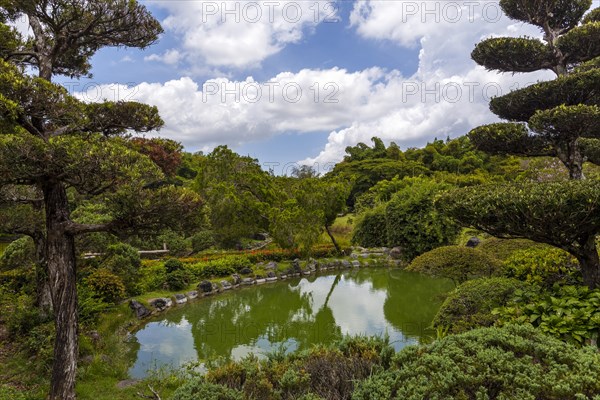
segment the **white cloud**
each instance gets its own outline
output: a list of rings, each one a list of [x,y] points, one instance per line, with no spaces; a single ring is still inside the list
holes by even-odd
[[[178,50],[174,49],[170,49],[166,51],[161,55],[157,54],[153,54],[144,57],[144,61],[155,61],[162,62],[169,65],[177,65],[182,58],[182,54]]]
[[[228,67],[241,68],[258,66],[264,59],[282,50],[286,45],[300,41],[306,32],[325,20],[335,16],[335,10],[331,6],[331,2],[320,0],[312,2],[280,1],[263,1],[253,2],[240,0],[221,2],[208,0],[188,1],[161,1],[153,4],[167,10],[169,16],[162,22],[165,29],[181,38],[181,49],[179,50],[191,65],[200,64],[215,67]]]

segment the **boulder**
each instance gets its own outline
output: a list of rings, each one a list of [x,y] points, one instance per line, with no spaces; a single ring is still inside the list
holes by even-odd
[[[198,291],[202,293],[209,293],[213,291],[213,286],[211,282],[206,280],[204,280],[198,284]]]
[[[232,275],[231,276],[234,285],[238,285],[240,284],[242,280],[239,274],[234,274]]]
[[[477,237],[472,237],[467,241],[466,246],[467,247],[474,248],[478,246],[481,242],[481,240]]]
[[[316,271],[318,266],[318,262],[315,260],[311,258],[308,262],[306,268],[311,271]]]
[[[166,298],[158,298],[150,301],[150,305],[161,311],[166,310],[164,309],[169,308],[172,306],[172,302],[170,299]]]
[[[277,277],[276,273],[272,271],[268,271],[267,274],[267,278],[275,278]]]
[[[227,280],[223,280],[219,283],[221,283],[221,288],[222,286],[223,290],[230,290],[232,288],[232,284],[228,281]]]
[[[175,299],[175,302],[178,304],[183,304],[187,302],[187,297],[183,294],[176,294],[174,295]]]
[[[351,268],[352,264],[347,260],[342,260],[341,263],[344,268]]]
[[[240,270],[240,271],[241,274],[246,275],[254,273],[252,269],[248,267],[245,267]]]
[[[402,247],[397,246],[397,247],[392,248],[389,253],[390,257],[394,259],[401,259],[403,254],[403,250]]]
[[[266,278],[261,278],[263,277],[259,278],[257,276],[256,283],[257,284],[262,284],[266,282]]]
[[[356,253],[352,253],[350,256],[351,258],[356,259],[360,256]]]
[[[137,318],[141,319],[146,317],[150,315],[151,311],[147,309],[144,305],[137,301],[132,299],[129,304],[130,307],[134,312]]]
[[[242,285],[253,285],[255,282],[253,278],[243,278],[241,282]]]
[[[198,297],[198,292],[196,291],[189,291],[191,292],[187,292],[186,295],[189,299],[194,299]]]
[[[289,272],[294,273],[301,273],[302,271],[300,264],[300,259],[297,258],[292,261],[291,271]]]
[[[279,265],[275,262],[272,261],[268,263],[267,264],[264,268],[266,270],[276,270],[278,266]]]
[[[352,263],[352,267],[357,268],[361,266],[360,262],[357,260],[353,260]]]

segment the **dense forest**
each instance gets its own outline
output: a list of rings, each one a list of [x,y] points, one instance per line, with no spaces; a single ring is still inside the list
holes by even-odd
[[[373,136],[372,142],[347,147],[344,159],[323,176],[308,165],[299,165],[286,177],[263,170],[260,161],[221,145],[208,152],[189,153],[174,140],[145,136],[164,126],[157,107],[129,101],[82,102],[53,80],[58,76],[89,77],[93,55],[103,47],[148,47],[163,33],[159,22],[138,1],[51,1],[44,2],[0,1],[0,335],[0,399],[144,398],[205,399],[412,399],[437,398],[476,399],[533,399],[596,398],[600,395],[598,337],[600,330],[600,263],[597,240],[600,229],[600,7],[590,11],[592,0],[500,0],[507,17],[540,28],[544,39],[495,37],[478,43],[470,56],[488,70],[511,73],[551,70],[557,77],[491,99],[490,110],[504,121],[478,127],[463,136],[433,140],[420,148],[405,148]],[[235,285],[237,279],[257,280],[313,272],[317,265],[350,265],[367,248],[385,256],[386,265],[454,282],[432,323],[435,338],[396,353],[386,338],[347,337],[334,344],[287,355],[275,352],[263,360],[249,356],[240,361],[216,361],[205,373],[174,371],[159,373],[121,389],[116,384],[127,379],[128,331],[149,315],[150,298],[166,298],[193,289],[213,295],[220,285]],[[34,35],[25,39],[11,23],[26,15]]]

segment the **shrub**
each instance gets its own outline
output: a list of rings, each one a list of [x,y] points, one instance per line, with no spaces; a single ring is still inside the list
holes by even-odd
[[[197,279],[205,279],[213,277],[223,277],[228,276],[241,270],[246,267],[248,267],[252,264],[247,256],[227,256],[222,258],[204,262],[197,263],[189,267],[190,270]]]
[[[81,284],[77,286],[78,304],[78,314],[80,323],[85,324],[92,324],[97,321],[99,315],[110,307],[92,288],[85,284]]]
[[[164,267],[166,271],[167,274],[171,273],[175,271],[184,269],[184,265],[183,264],[180,260],[176,259],[169,259],[164,262]]]
[[[125,287],[120,277],[105,268],[100,268],[89,275],[85,280],[85,284],[95,293],[97,297],[108,303],[116,303],[125,297]]]
[[[499,278],[484,278],[465,282],[456,288],[444,301],[433,321],[434,328],[440,328],[449,333],[458,333],[480,327],[492,326],[499,317],[491,312],[498,307],[505,306],[512,298],[516,290],[528,288],[526,284],[515,279]]]
[[[138,251],[130,245],[123,243],[119,243],[114,245],[109,246],[100,264],[101,268],[108,269],[120,277],[127,293],[131,295],[139,294],[139,288],[137,284],[140,278],[139,270],[141,266],[141,260]]]
[[[143,293],[155,290],[158,290],[162,288],[166,281],[166,271],[163,263],[158,263],[146,264],[139,269],[140,279],[138,283],[138,287]]]
[[[190,245],[189,241],[186,241],[184,237],[174,232],[169,231],[159,236],[159,241],[165,244],[169,250],[169,254],[173,256],[182,256],[190,253]]]
[[[35,247],[33,241],[30,237],[23,237],[10,243],[6,248],[3,253],[0,254],[0,271],[5,271],[20,268],[25,269],[31,267],[35,264]]]
[[[542,244],[525,239],[507,239],[492,238],[484,240],[483,242],[476,248],[499,260],[504,261],[510,257],[515,251],[522,250],[526,250],[534,247],[539,248],[552,248],[548,245]]]
[[[568,284],[577,284],[581,283],[582,279],[578,261],[572,255],[565,251],[557,248],[533,247],[528,249],[515,251],[504,263],[505,275],[509,277],[513,277],[520,280],[541,285],[548,288],[552,287],[555,283]]]
[[[600,354],[591,348],[581,349],[547,336],[530,326],[515,326],[482,328],[456,335],[450,335],[427,346],[410,346],[398,353],[394,360],[394,368],[377,373],[359,384],[352,396],[352,400],[385,400],[392,399],[411,400],[434,399],[535,399],[555,400],[564,399],[587,399],[596,398],[600,392],[600,381],[596,378],[600,372]]]
[[[450,219],[435,209],[433,204],[434,200],[440,192],[448,188],[447,184],[437,183],[427,178],[404,178],[412,183],[395,194],[386,206],[385,214],[386,222],[387,242],[389,247],[401,246],[408,261],[421,254],[440,246],[452,243],[460,232],[460,228]]]
[[[531,324],[545,333],[577,345],[587,344],[597,341],[600,330],[600,289],[592,290],[584,286],[561,286],[545,292],[517,291],[508,305],[495,311],[499,315],[499,323]]]
[[[191,237],[191,243],[193,252],[197,253],[205,250],[215,245],[215,240],[213,231],[202,231],[197,233]]]
[[[0,272],[0,284],[6,288],[14,293],[23,292],[28,292],[32,291],[35,286],[34,284],[35,280],[35,271],[33,268],[25,269],[18,268],[2,272]]]
[[[370,209],[360,214],[355,228],[353,232],[352,242],[364,247],[381,247],[387,245],[385,206],[380,206],[373,209]]]
[[[170,290],[180,290],[184,289],[189,286],[190,280],[190,274],[185,270],[176,270],[172,272],[166,274],[166,282]]]
[[[175,400],[196,400],[200,399],[207,400],[243,400],[244,397],[242,392],[220,385],[207,382],[201,379],[197,380],[193,380],[179,387],[175,392],[172,399]]]
[[[489,277],[497,273],[500,266],[499,262],[476,248],[471,248],[460,246],[443,246],[430,251],[415,258],[408,266],[406,270],[418,272],[428,275],[438,277],[443,277],[451,279],[455,282],[462,283],[469,279],[479,277]]]

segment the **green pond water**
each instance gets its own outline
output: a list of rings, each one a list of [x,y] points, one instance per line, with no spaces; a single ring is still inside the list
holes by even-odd
[[[388,335],[396,350],[434,335],[429,326],[441,303],[441,295],[452,289],[453,285],[449,282],[399,270],[382,268],[348,270],[332,275],[313,276],[286,280],[276,283],[250,287],[194,301],[189,304],[177,307],[148,322],[133,335],[135,359],[129,372],[132,378],[143,378],[149,370],[166,366],[177,367],[191,361],[202,361],[216,357],[240,358],[250,353],[260,356],[284,347],[288,352],[307,348],[316,343],[330,343],[345,334],[356,335]]]

